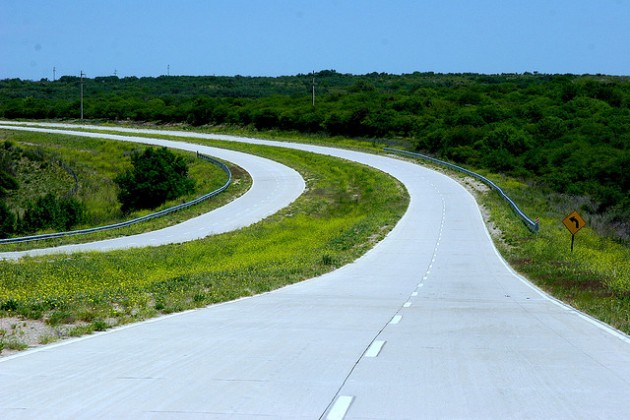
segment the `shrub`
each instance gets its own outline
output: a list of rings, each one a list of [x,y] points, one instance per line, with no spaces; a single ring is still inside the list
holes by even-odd
[[[195,183],[188,175],[188,168],[183,158],[177,156],[166,148],[148,148],[143,152],[133,152],[131,156],[132,168],[113,179],[120,189],[118,198],[122,205],[122,212],[129,212],[134,210],[155,208],[163,203],[194,191]]]
[[[69,230],[84,219],[85,211],[84,205],[75,198],[57,198],[51,192],[33,202],[29,203],[25,212],[22,218],[19,222],[19,231],[25,233],[35,232],[42,229]]]
[[[4,201],[0,201],[0,239],[8,237],[13,234],[15,230],[16,218],[14,214],[8,207]]]

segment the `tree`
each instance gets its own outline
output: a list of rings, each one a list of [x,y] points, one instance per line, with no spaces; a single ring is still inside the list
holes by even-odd
[[[6,238],[13,234],[15,230],[16,217],[10,210],[4,201],[0,201],[0,238]]]
[[[84,220],[85,210],[85,206],[73,197],[65,198],[58,198],[51,193],[49,193],[28,204],[23,216],[19,222],[19,231],[23,233],[32,233],[44,229],[53,229],[59,231],[67,231]]]
[[[133,152],[131,156],[132,168],[117,176],[114,180],[120,189],[118,198],[122,205],[122,212],[129,212],[134,210],[155,208],[163,203],[194,191],[195,187],[194,180],[188,177],[188,168],[183,158],[175,155],[166,148],[155,149],[148,148],[143,152]]]

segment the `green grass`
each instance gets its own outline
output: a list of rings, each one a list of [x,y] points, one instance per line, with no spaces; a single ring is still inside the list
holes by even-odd
[[[213,144],[267,156],[298,170],[307,181],[308,191],[287,208],[261,222],[239,231],[182,244],[112,252],[26,258],[17,262],[0,262],[0,315],[18,315],[29,318],[43,319],[54,325],[78,323],[78,333],[104,327],[102,323],[95,326],[97,320],[107,320],[107,325],[115,325],[264,292],[325,273],[354,260],[368,250],[392,228],[407,208],[408,198],[403,188],[390,176],[364,166],[325,156],[279,148],[212,142]]]

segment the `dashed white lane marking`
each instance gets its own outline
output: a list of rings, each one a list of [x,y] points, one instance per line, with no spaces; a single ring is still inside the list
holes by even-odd
[[[327,420],[342,420],[345,416],[354,398],[353,396],[339,396],[333,405],[327,416]]]
[[[402,306],[405,308],[407,308],[411,306],[411,302],[407,302]]]
[[[401,315],[395,315],[390,322],[390,324],[397,324],[401,321],[402,317]]]
[[[385,343],[385,341],[379,340],[375,340],[370,346],[367,350],[364,355],[364,357],[368,357],[370,358],[377,357],[380,352],[382,349]]]
[[[410,295],[413,297],[414,297],[418,296],[418,292],[414,292]]]

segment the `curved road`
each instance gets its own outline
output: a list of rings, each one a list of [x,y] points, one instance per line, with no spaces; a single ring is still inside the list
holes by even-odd
[[[242,228],[259,221],[285,207],[297,198],[304,191],[305,183],[301,176],[294,170],[271,160],[239,152],[195,144],[142,137],[125,136],[66,130],[57,130],[10,125],[0,122],[0,129],[8,129],[38,132],[51,132],[59,134],[133,142],[203,153],[234,163],[242,167],[251,175],[253,182],[252,187],[242,196],[222,207],[210,212],[175,225],[155,231],[96,242],[25,251],[0,253],[0,259],[16,259],[27,255],[32,256],[53,253],[65,253],[87,251],[104,251],[116,249],[125,249],[133,247],[154,246],[189,241]]]
[[[163,318],[43,348],[0,360],[0,418],[372,418],[627,418],[630,389],[630,338],[548,297],[512,272],[496,252],[473,197],[452,179],[417,165],[392,158],[319,147],[283,144],[352,159],[385,170],[405,183],[411,197],[410,208],[387,238],[360,259],[332,273],[259,296]]]

